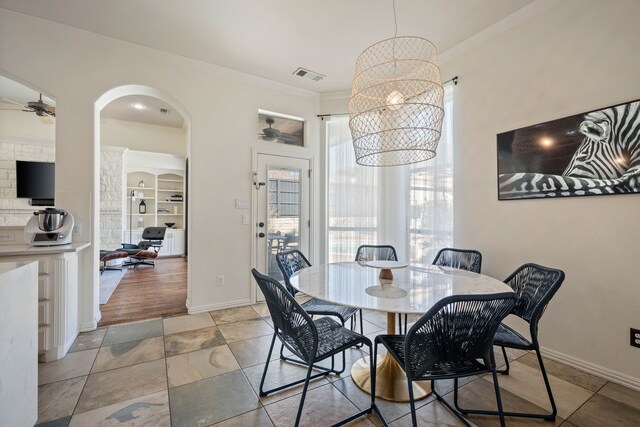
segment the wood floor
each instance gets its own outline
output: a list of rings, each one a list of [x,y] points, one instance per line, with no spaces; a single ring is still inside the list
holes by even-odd
[[[99,326],[103,326],[125,322],[179,314],[186,314],[187,282],[187,262],[185,257],[156,259],[156,267],[143,266],[127,271],[108,302],[100,307],[102,317]]]

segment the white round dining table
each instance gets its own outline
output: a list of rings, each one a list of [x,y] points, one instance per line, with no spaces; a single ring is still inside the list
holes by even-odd
[[[512,288],[503,282],[492,277],[463,270],[441,266],[410,266],[393,270],[392,279],[380,279],[380,269],[367,266],[365,262],[344,262],[311,266],[301,270],[291,276],[290,281],[293,286],[303,293],[315,298],[347,306],[387,313],[387,334],[395,334],[396,314],[423,314],[444,297],[467,294],[487,294],[505,292],[512,292]],[[406,376],[403,370],[390,354],[380,358],[376,368],[376,396],[390,401],[405,402],[409,399]],[[369,356],[355,362],[350,373],[356,385],[370,394],[370,381]],[[424,398],[431,392],[430,381],[413,382],[415,400]]]

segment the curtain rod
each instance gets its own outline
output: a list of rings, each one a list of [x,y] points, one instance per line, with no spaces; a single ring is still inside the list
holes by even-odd
[[[316,117],[321,118],[322,121],[325,117],[340,116],[344,116],[349,114],[347,113],[331,113],[327,114],[320,114]],[[454,86],[458,84],[459,77],[458,76],[454,76],[454,77],[442,83],[442,85],[452,82]]]

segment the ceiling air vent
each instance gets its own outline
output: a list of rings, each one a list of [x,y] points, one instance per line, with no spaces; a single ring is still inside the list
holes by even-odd
[[[293,74],[297,76],[309,79],[314,81],[318,81],[322,80],[325,76],[316,72],[300,67],[294,71]]]

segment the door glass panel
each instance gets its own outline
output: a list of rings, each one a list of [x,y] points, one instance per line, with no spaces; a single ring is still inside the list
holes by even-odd
[[[266,250],[268,275],[279,280],[283,279],[275,258],[276,254],[285,250],[295,249],[299,247],[300,236],[301,169],[296,168],[274,167],[269,166],[267,175],[268,179],[267,188],[268,192],[267,203],[267,229]]]

